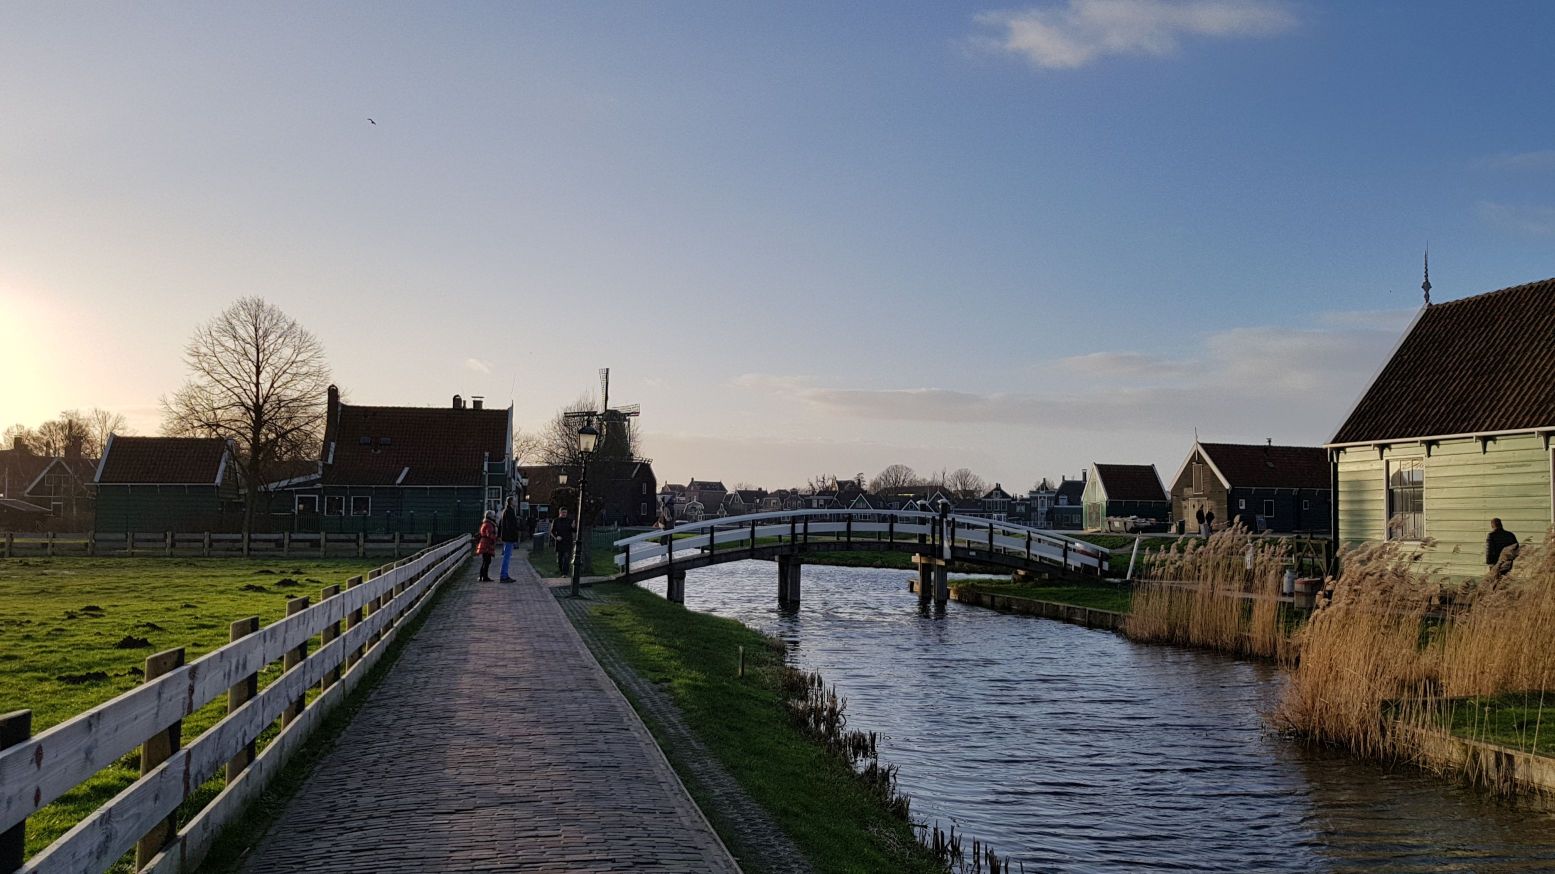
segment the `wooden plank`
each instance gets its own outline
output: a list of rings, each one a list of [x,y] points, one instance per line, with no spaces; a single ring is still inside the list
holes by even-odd
[[[25,820],[0,833],[0,871],[14,871],[22,866],[25,852]],[[0,715],[0,751],[28,740],[31,736],[32,711],[21,710]]]
[[[393,574],[372,581],[311,610],[281,620],[236,643],[231,643],[59,725],[12,749],[0,751],[0,829],[9,828],[139,745],[144,739],[185,716],[310,637],[395,582]],[[461,545],[453,541],[426,559],[456,554]]]
[[[228,692],[227,711],[229,716],[235,712],[244,704],[256,696],[259,688],[257,671],[246,676],[230,687]],[[255,740],[250,740],[244,749],[229,759],[225,767],[225,779],[230,782],[247,767],[251,764],[257,752],[257,744]],[[230,630],[230,641],[235,642],[257,632],[260,626],[259,617],[254,616],[231,623]]]
[[[143,777],[168,760],[181,747],[181,720],[149,736],[141,747],[140,772]],[[174,812],[148,829],[136,843],[136,868],[142,867],[168,844],[177,830],[176,805]],[[185,649],[180,647],[155,654],[146,659],[144,677],[149,681],[185,665]],[[189,785],[185,782],[179,801],[187,794]]]

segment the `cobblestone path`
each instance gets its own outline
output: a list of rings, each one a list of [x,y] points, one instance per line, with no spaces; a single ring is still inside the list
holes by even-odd
[[[519,560],[516,584],[477,583],[474,561],[468,565],[387,674],[242,867],[249,874],[306,870],[368,872],[649,871],[738,872],[738,867],[686,792],[642,723],[585,647],[554,597],[538,580],[526,560]]]

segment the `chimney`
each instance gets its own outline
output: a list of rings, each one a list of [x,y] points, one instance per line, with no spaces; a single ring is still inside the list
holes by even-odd
[[[483,396],[472,396],[471,401],[471,409],[476,410],[483,410]]]
[[[72,460],[80,460],[83,455],[84,436],[77,435],[70,438],[65,449],[65,458]]]
[[[452,409],[458,410],[464,408],[464,401],[460,395],[457,394],[452,397]]]

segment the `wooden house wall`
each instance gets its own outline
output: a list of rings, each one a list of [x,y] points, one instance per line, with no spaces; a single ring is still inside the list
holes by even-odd
[[[224,502],[215,485],[137,485],[103,484],[99,485],[94,527],[98,532],[156,531],[192,532],[241,530],[242,512],[235,502]]]
[[[1436,542],[1428,551],[1427,562],[1456,578],[1474,577],[1484,572],[1484,545],[1490,518],[1497,517],[1524,542],[1540,539],[1552,521],[1551,454],[1537,434],[1496,438],[1483,446],[1475,439],[1444,441],[1432,447],[1429,457],[1422,443],[1385,446],[1380,457],[1377,448],[1366,447],[1338,450],[1339,498],[1339,540],[1346,545],[1386,539],[1386,460],[1412,457],[1425,457],[1424,505],[1425,535]]]

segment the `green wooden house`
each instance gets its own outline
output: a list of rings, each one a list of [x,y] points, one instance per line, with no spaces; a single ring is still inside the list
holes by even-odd
[[[1423,306],[1392,355],[1326,447],[1330,451],[1336,483],[1335,534],[1345,545],[1385,539],[1424,544],[1426,563],[1462,580],[1485,572],[1485,542],[1493,516],[1525,542],[1540,540],[1554,518],[1551,440],[1555,430],[1555,278],[1448,302]]]
[[[1118,530],[1164,529],[1170,518],[1171,504],[1154,465],[1134,465],[1093,463],[1082,496],[1085,529],[1093,531]]]
[[[94,528],[99,532],[174,532],[241,531],[242,515],[240,490],[230,443],[220,438],[141,437],[111,435],[93,478],[97,498]]]

